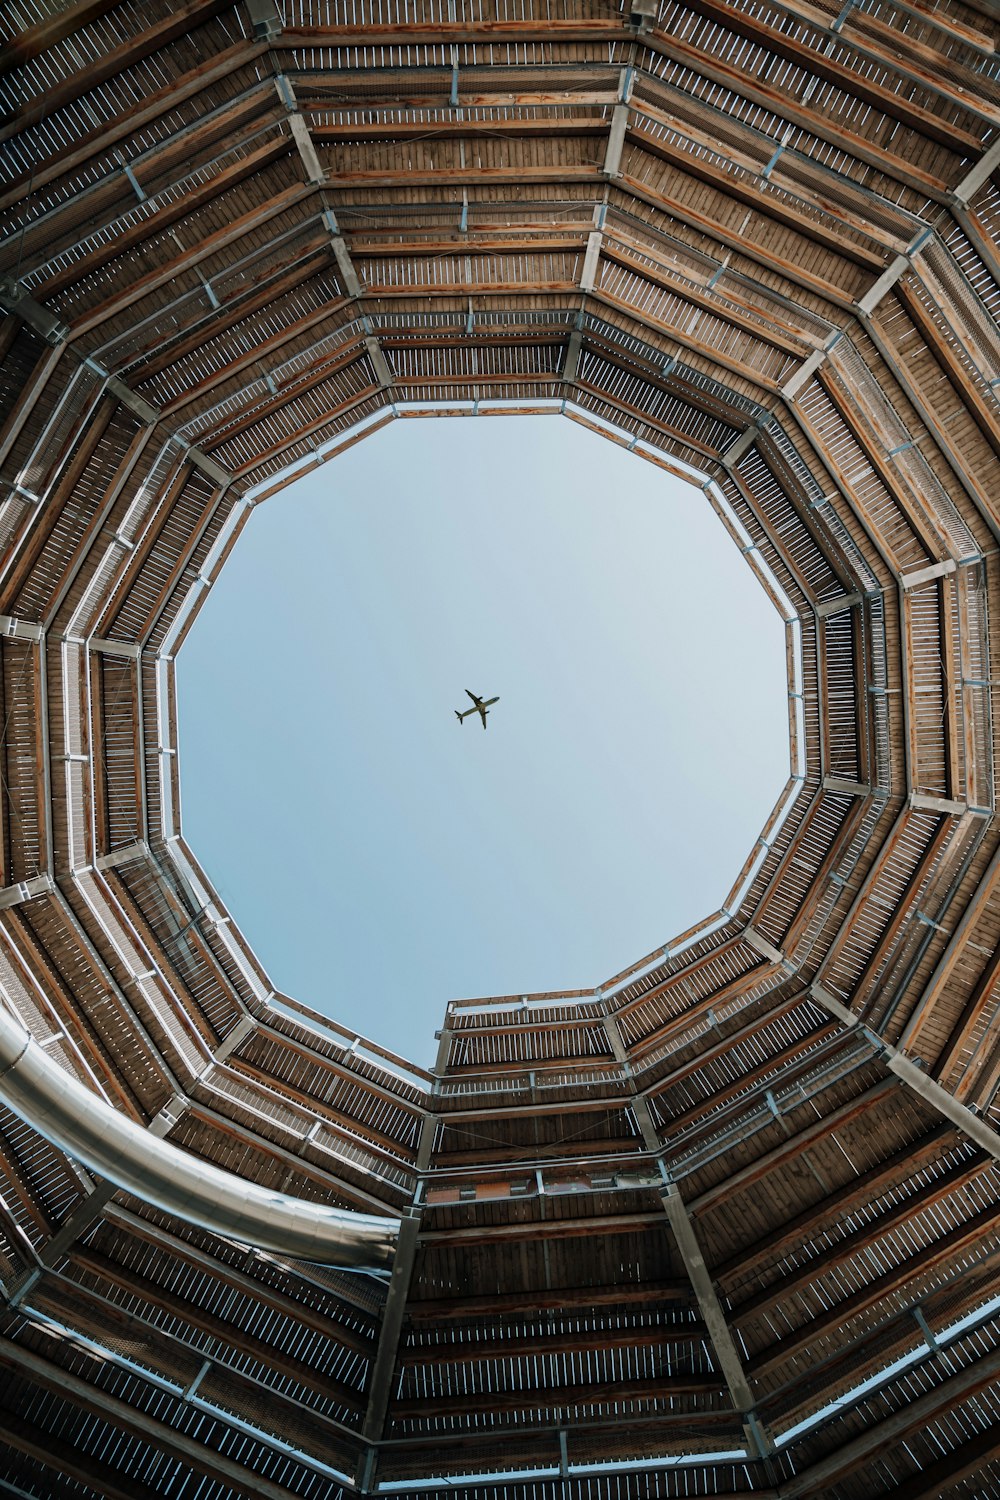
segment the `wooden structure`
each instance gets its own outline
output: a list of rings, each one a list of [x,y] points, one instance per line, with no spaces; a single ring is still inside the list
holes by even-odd
[[[995,814],[995,697],[999,647],[1000,105],[997,14],[990,0],[630,0],[9,0],[0,79],[8,110],[1,129],[0,674],[4,736],[0,806],[0,990],[49,1055],[155,1136],[284,1193],[404,1219],[389,1280],[286,1260],[184,1223],[85,1171],[7,1109],[0,1111],[0,1492],[39,1498],[332,1500],[368,1492],[501,1500],[1000,1496],[998,1089],[1000,1082],[1000,835]],[[413,1069],[276,994],[185,844],[177,823],[174,659],[250,509],[351,441],[413,411],[563,411],[699,484],[761,571],[788,623],[793,764],[788,787],[722,912],[595,991],[450,1006],[434,1072]]]

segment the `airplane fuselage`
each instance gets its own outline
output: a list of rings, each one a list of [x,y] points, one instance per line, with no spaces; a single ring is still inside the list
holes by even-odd
[[[490,706],[499,701],[498,696],[485,700],[466,689],[466,693],[472,702],[474,707],[464,711],[454,710],[460,723],[471,714],[479,713],[484,730],[486,726],[486,719]]]

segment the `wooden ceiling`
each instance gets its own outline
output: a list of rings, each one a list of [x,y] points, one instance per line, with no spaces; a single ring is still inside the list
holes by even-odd
[[[1000,26],[991,0],[370,0],[11,0],[1,61],[0,692],[0,994],[50,1056],[151,1134],[281,1194],[403,1219],[390,1279],[268,1255],[152,1206],[76,1163],[0,1105],[0,1492],[51,1500],[402,1495],[508,1500],[653,1500],[657,1497],[1000,1497],[1000,1178],[1000,839],[995,810],[1000,414]],[[720,912],[593,991],[449,1005],[435,1070],[419,1070],[275,991],[180,832],[174,669],[185,635],[254,507],[384,423],[420,413],[562,413],[703,488],[787,622],[791,751],[788,784]]]

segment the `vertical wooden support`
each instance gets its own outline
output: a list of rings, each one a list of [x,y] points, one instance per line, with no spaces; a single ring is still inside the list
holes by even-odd
[[[432,1100],[447,1064],[451,1034],[447,1019],[440,1034],[431,1106],[421,1125],[416,1158],[414,1196],[409,1208],[402,1218],[377,1351],[368,1390],[368,1402],[361,1435],[367,1445],[355,1481],[361,1493],[371,1493],[377,1488],[378,1446],[383,1434],[401,1336],[403,1321],[419,1243],[423,1178],[431,1163],[437,1119]]]
[[[872,1041],[885,1057],[887,1068],[940,1115],[947,1119],[996,1160],[1000,1162],[1000,1136],[992,1126],[930,1076],[915,1062],[882,1038],[869,1033]],[[819,983],[814,981],[809,992],[827,1011],[852,1029],[867,1030],[857,1016],[843,1005]]]
[[[665,1182],[659,1194],[673,1236],[695,1295],[733,1404],[741,1417],[749,1453],[765,1459],[774,1450],[773,1442],[756,1414],[754,1401],[741,1359],[703,1256],[692,1221],[676,1184],[671,1181],[661,1158],[661,1145],[647,1098],[636,1086],[618,1023],[614,1015],[605,1007],[604,1024],[611,1048],[628,1082],[632,1105],[646,1149],[658,1159]]]

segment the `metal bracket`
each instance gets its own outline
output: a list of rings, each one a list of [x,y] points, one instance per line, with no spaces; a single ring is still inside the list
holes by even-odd
[[[386,389],[392,386],[395,378],[382,349],[374,335],[368,335],[365,340],[366,349],[377,379],[381,388]]]
[[[0,277],[0,305],[8,312],[20,318],[54,348],[67,342],[70,334],[70,328],[42,305],[37,303],[21,285],[8,277]]]
[[[581,278],[580,286],[582,291],[589,292],[593,290],[595,284],[603,239],[603,233],[599,230],[594,230],[589,234]]]
[[[574,383],[577,377],[582,347],[582,334],[576,330],[571,333],[567,347],[562,373],[562,380],[567,383]]]
[[[814,981],[810,987],[810,995],[827,1011],[849,1028],[869,1036],[875,1043],[889,1070],[939,1114],[949,1120],[996,1160],[1000,1160],[1000,1135],[990,1125],[957,1099],[941,1084],[927,1074],[914,1062],[882,1037],[871,1033],[851,1010],[827,991],[820,982]]]
[[[251,24],[251,29],[255,40],[267,42],[280,35],[283,29],[281,20],[275,0],[246,0],[247,10]]]
[[[344,284],[348,296],[353,299],[360,298],[363,294],[363,288],[354,266],[346,242],[340,233],[334,235],[331,244]]]
[[[835,615],[862,603],[864,596],[857,592],[841,596],[834,599],[818,603],[813,609],[818,619],[823,619]]]
[[[620,175],[620,164],[628,121],[628,106],[623,103],[616,105],[612,113],[611,125],[602,172],[605,176],[614,177]]]

